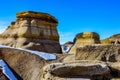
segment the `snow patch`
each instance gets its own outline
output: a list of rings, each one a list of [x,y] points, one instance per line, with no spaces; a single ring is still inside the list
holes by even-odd
[[[44,52],[42,52],[30,50],[19,48],[17,48],[17,49],[26,51],[37,55],[45,59],[46,60],[55,60],[56,59],[56,55]]]
[[[0,60],[0,66],[3,68],[1,68],[4,74],[5,75],[11,80],[17,80],[17,79],[8,67],[6,63],[2,60]]]
[[[68,52],[69,51],[71,47],[67,46],[64,47],[64,52]]]
[[[20,48],[16,48],[7,46],[0,45],[0,48],[13,48],[14,49],[26,51],[37,55],[45,59],[46,60],[55,60],[56,59],[56,55],[44,52],[42,52],[30,50]]]
[[[68,46],[64,45],[66,46],[62,45],[61,48],[62,48],[62,52],[65,53],[69,52],[70,48],[71,50],[72,45]]]

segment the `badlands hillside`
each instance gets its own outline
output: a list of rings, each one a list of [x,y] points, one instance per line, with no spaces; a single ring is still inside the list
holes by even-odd
[[[31,11],[27,11],[25,12],[21,12],[16,14],[17,18],[16,17],[16,21],[12,22],[10,26],[1,34],[0,35],[0,80],[120,80],[120,53],[119,34],[113,36],[104,40],[100,40],[100,37],[98,33],[94,32],[84,32],[77,34],[74,40],[74,42],[68,42],[61,46],[59,42],[59,35],[57,30],[58,20],[54,17],[49,14],[45,13]]]

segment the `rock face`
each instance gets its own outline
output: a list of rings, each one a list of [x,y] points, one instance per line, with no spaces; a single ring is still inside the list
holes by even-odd
[[[100,42],[99,35],[97,33],[93,32],[85,32],[77,34],[74,40],[74,44],[69,52],[70,53],[75,53],[77,48],[78,47],[87,45],[92,44],[100,44]]]
[[[62,54],[57,54],[56,52],[56,55],[60,55],[61,56],[57,56],[57,60],[52,61],[48,61],[37,55],[26,51],[12,48],[1,48],[0,46],[0,61],[1,59],[3,60],[8,64],[11,70],[14,74],[16,76],[17,80],[43,80],[41,79],[43,72],[43,67],[48,64],[54,62],[54,63],[57,62],[61,62],[61,57],[65,58],[63,57],[67,55]],[[0,74],[0,80],[8,80],[2,73],[1,71]]]
[[[42,74],[44,74],[42,80],[50,80],[48,79],[57,80],[76,80],[75,78],[77,78],[77,80],[83,80],[86,78],[83,79],[84,76],[90,80],[105,80],[109,79],[110,74],[110,70],[109,69],[105,63],[96,62],[92,63],[94,62],[87,62],[83,61],[85,62],[80,61],[82,62],[66,63],[53,63],[44,67],[43,69],[44,73]]]
[[[0,44],[9,46],[17,48],[23,48],[28,49],[41,51],[46,52],[53,52],[51,53],[55,52],[59,53],[61,52],[61,48],[59,42],[59,35],[56,27],[58,23],[58,21],[52,16],[46,13],[35,12],[31,11],[26,11],[28,12],[23,12],[17,13],[17,17],[16,21],[11,23],[11,24],[0,36]]]
[[[117,45],[86,45],[88,46],[78,48],[76,52],[75,59],[78,60],[97,60],[107,62],[108,66],[109,66],[111,71],[111,75],[113,78],[113,80],[120,80],[120,74],[119,76],[120,72],[120,45],[118,44],[119,45],[115,44]],[[119,78],[117,79],[114,78]]]
[[[120,44],[120,34],[116,34],[112,36],[103,40],[101,40],[101,44]]]
[[[115,80],[120,79],[120,61],[119,56],[120,58],[120,53],[119,51],[120,45],[89,45],[89,47],[83,46],[85,47],[78,48],[78,51],[75,56],[75,54],[56,54],[57,56],[57,60],[51,61],[47,61],[40,57],[34,54],[25,51],[12,48],[0,48],[0,59],[4,59],[11,69],[11,70],[15,75],[18,80]],[[0,72],[0,79],[3,80],[7,80],[4,75]],[[77,54],[78,53],[82,56],[76,56]],[[88,56],[83,56],[83,55],[87,55]],[[80,57],[77,59],[75,58]],[[92,56],[93,58],[93,59],[91,58]],[[68,59],[69,57],[69,61]]]
[[[93,64],[96,64],[94,63],[93,62],[96,61],[102,61],[106,63],[107,63],[107,65],[110,69],[110,76],[111,74],[110,78],[112,78],[109,80],[120,80],[120,45],[118,44],[114,45],[116,44],[102,45],[104,44],[95,44],[91,45],[88,45],[77,48],[76,53],[77,54],[71,54],[66,57],[66,59],[65,57],[63,61],[64,63],[68,63],[75,62],[73,63],[77,62],[81,63],[81,61],[88,61],[87,65],[88,64],[92,63],[90,61],[92,61]],[[97,79],[100,80],[104,80],[102,79]],[[105,80],[107,80],[106,78]]]
[[[120,57],[119,53],[120,55],[120,45],[102,45],[98,44],[100,45],[89,45],[82,47],[77,48],[75,56],[76,61],[77,60],[98,60],[108,62],[117,62],[118,61],[119,63],[120,59],[119,57]]]
[[[69,52],[70,53],[76,53],[74,54],[55,54],[55,52],[60,53],[61,51],[61,47],[59,43],[59,36],[56,27],[58,23],[56,19],[52,16],[48,14],[44,13],[41,13],[29,11],[25,12],[17,13],[17,19],[16,21],[11,23],[11,25],[7,28],[5,32],[3,32],[0,36],[0,44],[10,46],[17,48],[22,48],[41,51],[47,52],[51,52],[57,56],[56,60],[47,61],[41,57],[39,56],[23,50],[5,47],[0,47],[0,59],[3,59],[9,66],[11,70],[14,74],[18,80],[120,80],[120,45],[116,44],[111,45],[111,44],[110,39],[106,39],[106,41],[110,42],[110,44],[106,45],[100,44],[99,36],[97,33],[93,32],[86,32],[78,34],[74,40],[74,45],[70,42],[67,43],[63,46],[71,47],[72,45],[72,47]],[[8,79],[2,72],[0,68],[0,70],[0,80],[8,80]],[[117,42],[119,43],[118,36],[119,35],[115,35],[115,37],[117,36]],[[112,38],[115,42],[116,43],[116,38]]]
[[[45,65],[46,61],[42,58],[34,54],[32,54],[28,52],[20,50],[5,48],[0,48],[0,59],[1,59],[5,60],[7,64],[8,64],[11,69],[11,70],[15,75],[18,80],[41,80],[39,79],[41,76],[41,72],[42,72],[41,68]]]

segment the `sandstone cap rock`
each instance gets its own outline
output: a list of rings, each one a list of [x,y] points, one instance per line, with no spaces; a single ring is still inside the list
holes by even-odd
[[[17,18],[33,18],[45,20],[49,22],[49,21],[54,23],[58,23],[58,20],[56,18],[49,14],[40,12],[29,11],[25,11],[23,12],[19,12],[16,14]]]
[[[74,44],[69,52],[70,53],[76,53],[76,49],[79,47],[92,44],[100,44],[100,41],[99,34],[95,32],[81,32],[83,33],[78,33],[74,39]]]
[[[98,39],[99,41],[99,34],[95,32],[83,32],[78,34],[77,34],[75,38],[75,40],[78,39],[82,39],[80,38],[85,39],[91,38],[89,39]]]

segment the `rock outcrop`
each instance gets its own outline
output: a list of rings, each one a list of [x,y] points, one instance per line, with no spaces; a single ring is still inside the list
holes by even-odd
[[[57,80],[79,80],[87,80],[85,79],[92,80],[116,80],[116,78],[119,80],[120,78],[120,66],[119,62],[120,62],[119,56],[120,58],[120,53],[119,48],[120,50],[120,45],[86,45],[88,46],[84,46],[77,49],[77,53],[75,54],[57,54],[56,53],[57,59],[52,61],[47,61],[41,57],[38,56],[29,52],[12,48],[0,48],[0,59],[1,59],[5,60],[15,75],[18,80]],[[3,74],[0,78],[3,79],[6,77]],[[0,73],[1,75],[1,71]],[[7,80],[6,78],[5,80]],[[80,55],[82,56],[79,56]]]
[[[119,56],[120,52],[120,45],[107,45],[97,44],[99,45],[95,44],[97,45],[85,45],[87,46],[77,48],[75,56],[76,61],[77,60],[98,60],[108,62],[120,62],[120,57],[119,59],[120,55]]]
[[[12,48],[1,48],[0,46],[0,61],[1,59],[3,60],[7,63],[11,70],[14,74],[16,76],[17,80],[43,80],[41,79],[43,72],[43,68],[45,65],[55,62],[53,63],[57,62],[61,62],[64,57],[68,55],[66,54],[59,54],[55,53],[57,54],[54,53],[54,55],[57,55],[57,59],[55,60],[46,60],[41,57],[37,55],[32,53],[25,50],[16,49]],[[8,80],[2,72],[0,72],[0,80]]]
[[[116,34],[112,36],[103,40],[101,40],[101,44],[120,44],[120,34]]]
[[[11,69],[11,70],[14,74],[18,80],[39,80],[39,79],[41,76],[41,72],[42,72],[41,68],[46,64],[46,61],[42,58],[36,55],[25,51],[13,49],[7,48],[0,48],[0,59],[1,59],[5,60],[7,64],[8,64]]]
[[[119,78],[118,79],[119,80],[120,78],[120,74],[119,76],[120,72],[120,63],[119,65],[120,61],[120,45],[118,44],[114,45],[114,44],[105,45],[101,44],[102,45],[89,45],[82,47],[77,48],[75,56],[75,60],[90,60],[94,61],[97,60],[102,61],[107,63],[110,68],[111,72],[111,76],[115,78]],[[113,79],[113,80],[117,80],[117,79]]]
[[[42,80],[50,80],[48,79],[53,80],[76,80],[75,78],[79,79],[80,80],[85,80],[83,79],[88,78],[90,80],[105,80],[109,79],[110,73],[110,71],[106,64],[101,62],[102,63],[98,62],[88,62],[82,61],[84,62],[80,61],[82,62],[65,63],[53,63],[44,67],[43,69],[44,73],[43,71],[43,76]],[[84,77],[86,78],[83,78]]]
[[[106,39],[100,42],[99,36],[97,33],[93,32],[87,32],[81,33],[75,36],[74,43],[69,42],[63,45],[63,50],[68,51],[69,51],[70,54],[56,54],[62,52],[61,47],[59,43],[59,34],[58,34],[56,26],[57,26],[58,22],[54,17],[48,14],[44,13],[35,12],[31,11],[26,11],[28,12],[23,12],[17,13],[17,19],[16,21],[11,23],[11,24],[0,36],[0,44],[10,46],[15,48],[5,47],[0,46],[0,59],[4,60],[8,65],[10,69],[18,80],[87,80],[116,80],[116,79],[120,80],[120,50],[119,39],[119,35],[116,35],[112,37]],[[36,50],[38,51],[49,52],[53,54],[51,55],[55,55],[55,60],[48,61],[37,55],[30,52],[28,52],[32,50]],[[2,72],[0,68],[0,70],[0,80],[8,80],[8,79]],[[106,43],[110,45],[102,45]],[[112,44],[113,41],[116,44]],[[19,49],[14,49],[18,47]],[[24,48],[26,49],[21,49],[19,48]],[[32,49],[30,50],[25,50],[27,49]]]
[[[62,51],[59,43],[59,36],[56,26],[58,25],[58,21],[52,16],[46,13],[35,12],[31,11],[27,11],[25,12],[21,12],[16,14],[17,18],[15,22],[12,22],[10,26],[0,35],[0,44],[9,46],[17,48],[22,48],[34,50],[46,52],[59,53],[63,52]]]
[[[85,32],[77,34],[74,40],[74,44],[69,52],[70,53],[75,53],[77,48],[81,46],[83,46],[91,44],[100,44],[100,42],[99,35],[97,33],[93,32]]]

